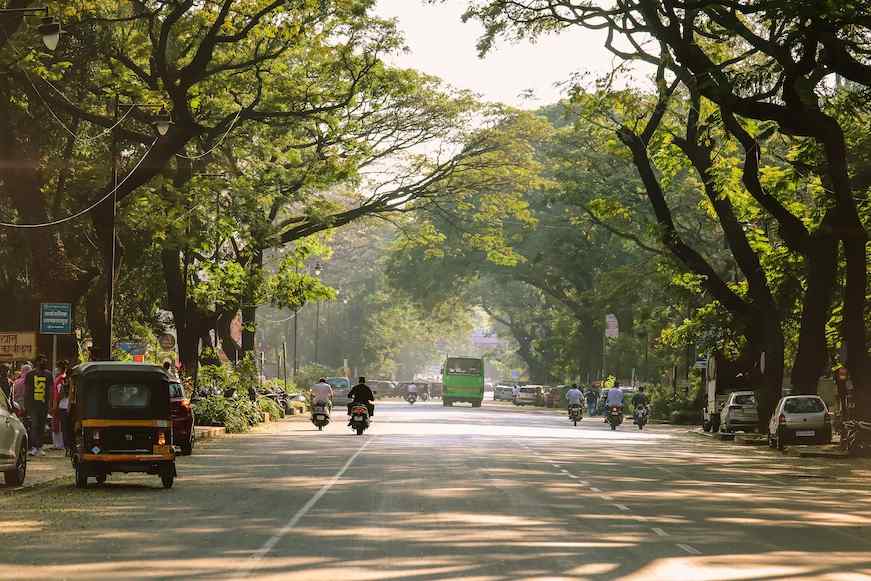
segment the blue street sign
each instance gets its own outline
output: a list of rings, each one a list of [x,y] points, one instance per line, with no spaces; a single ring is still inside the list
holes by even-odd
[[[69,303],[40,303],[40,334],[72,334],[72,305]]]

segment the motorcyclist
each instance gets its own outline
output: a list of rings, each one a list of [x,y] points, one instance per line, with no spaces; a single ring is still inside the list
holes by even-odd
[[[315,404],[322,402],[329,410],[332,406],[333,391],[331,385],[327,383],[325,378],[321,378],[311,387],[312,399]]]
[[[572,384],[571,388],[566,392],[566,397],[568,404],[569,409],[573,406],[580,406],[583,394],[576,384]]]
[[[613,387],[608,390],[606,398],[606,404],[605,423],[608,423],[608,415],[612,407],[619,407],[621,412],[623,407],[624,397],[623,391],[620,388],[619,381],[615,381]]]
[[[418,387],[415,383],[411,383],[407,386],[406,391],[406,399],[409,399],[414,393],[414,397],[417,398],[418,391]]]
[[[634,419],[634,423],[637,423],[638,411],[643,408],[647,406],[649,402],[649,398],[644,392],[645,387],[640,386],[637,393],[633,395],[631,402],[633,406],[634,411],[633,415]]]
[[[357,383],[350,391],[348,395],[353,400],[348,405],[348,415],[350,416],[352,406],[356,404],[366,405],[368,409],[370,418],[374,416],[374,403],[375,397],[370,387],[365,383],[365,377],[360,376]]]
[[[590,386],[586,393],[586,398],[587,402],[588,412],[591,417],[596,415],[597,413],[598,394],[594,388]]]

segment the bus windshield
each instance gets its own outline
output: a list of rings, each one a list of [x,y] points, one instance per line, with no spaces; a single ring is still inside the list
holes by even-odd
[[[466,358],[448,358],[446,364],[446,371],[448,374],[459,375],[471,375],[480,376],[483,374],[482,359]]]

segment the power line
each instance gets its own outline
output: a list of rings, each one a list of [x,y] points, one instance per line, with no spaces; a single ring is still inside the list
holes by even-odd
[[[0,222],[0,227],[23,229],[35,229],[51,227],[65,223],[74,220],[91,211],[117,192],[120,188],[137,170],[142,164],[147,157],[159,138],[155,138],[143,156],[134,167],[114,188],[101,198],[86,208],[69,216],[48,222],[44,223],[32,223],[28,224],[5,222]]]

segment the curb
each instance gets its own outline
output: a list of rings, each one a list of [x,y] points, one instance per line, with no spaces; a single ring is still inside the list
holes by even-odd
[[[846,459],[850,458],[849,453],[843,450],[825,449],[812,449],[799,446],[787,446],[784,452],[787,456],[802,458],[818,458],[841,459]]]
[[[226,433],[226,428],[221,426],[194,426],[195,440],[206,440],[224,436]]]

